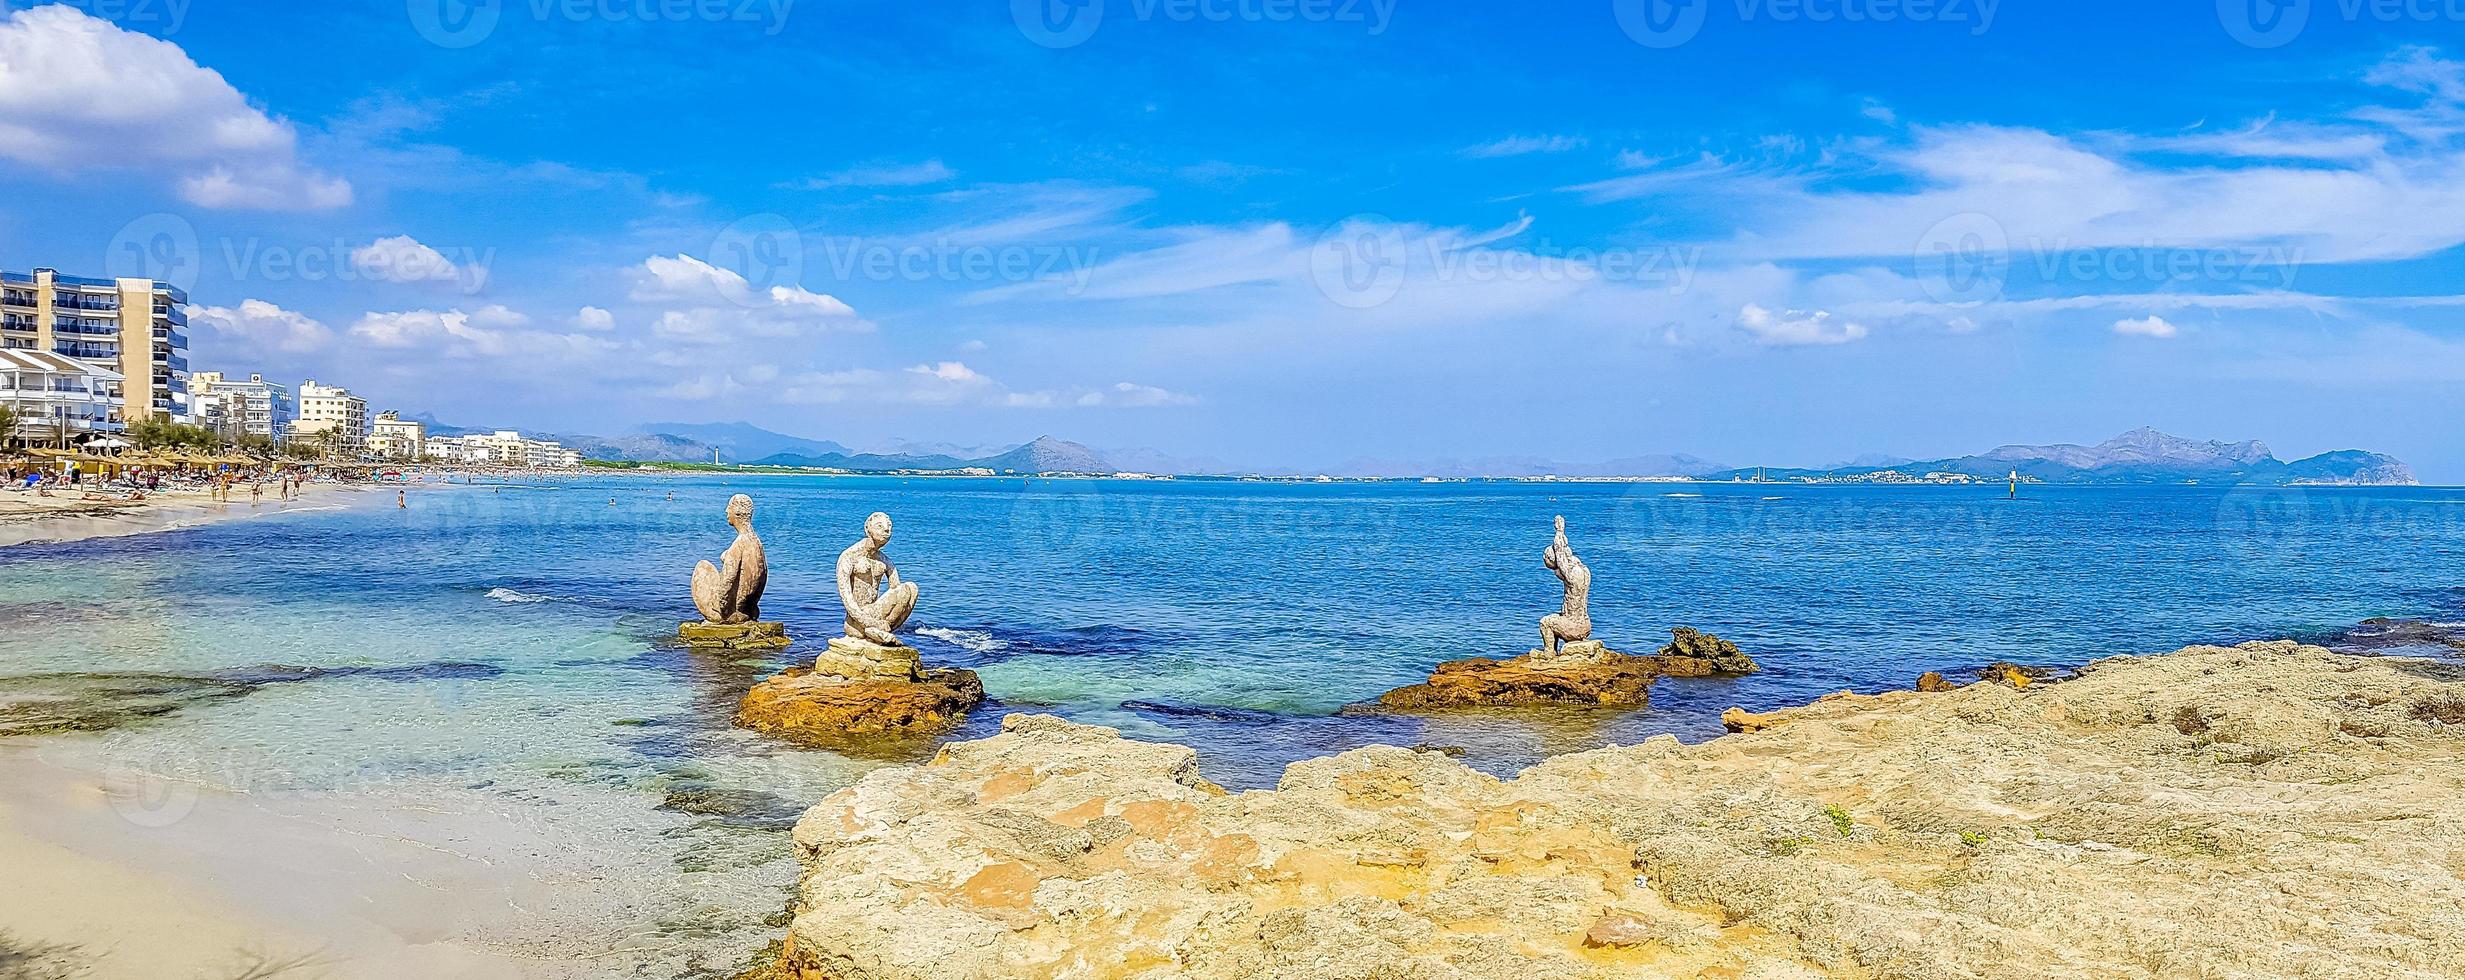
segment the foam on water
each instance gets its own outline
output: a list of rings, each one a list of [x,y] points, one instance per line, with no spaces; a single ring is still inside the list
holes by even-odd
[[[926,627],[916,630],[916,634],[942,640],[977,654],[991,654],[1005,649],[1007,644],[990,633],[979,630],[965,630],[943,627]]]
[[[541,603],[553,601],[553,597],[527,594],[510,588],[498,587],[489,590],[484,597],[500,602],[522,604]]]

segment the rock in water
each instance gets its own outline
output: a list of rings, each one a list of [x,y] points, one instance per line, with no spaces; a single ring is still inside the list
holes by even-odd
[[[803,872],[780,972],[798,978],[1101,977],[1274,978],[1947,977],[2016,980],[2062,977],[2465,977],[2465,863],[2465,828],[2452,803],[2465,771],[2465,740],[2445,718],[2465,719],[2465,668],[2274,643],[2105,660],[2064,683],[1836,698],[1789,711],[1781,728],[1684,746],[1672,738],[1555,757],[1502,781],[1440,755],[1378,745],[1291,765],[1275,789],[1227,795],[1200,778],[1196,752],[1049,718],[1012,716],[996,738],[945,745],[932,765],[881,768],[808,811],[792,835]]]
[[[1917,680],[1915,689],[1924,693],[1937,693],[1955,689],[1957,685],[1952,684],[1938,672],[1929,671],[1921,674]]]
[[[1507,660],[1469,658],[1440,664],[1427,682],[1390,691],[1378,698],[1381,706],[1399,711],[1488,706],[1561,705],[1639,707],[1648,704],[1650,683],[1663,672],[1659,659],[1610,652],[1595,641],[1565,643],[1556,657],[1545,657],[1537,651]]]
[[[940,734],[957,725],[984,697],[981,681],[974,672],[961,669],[923,670],[916,679],[853,680],[796,667],[756,685],[743,699],[734,721],[738,726],[821,747],[846,747],[879,737],[907,737]]]
[[[1672,641],[1659,650],[1659,656],[1667,662],[1667,675],[1683,677],[1718,675],[1742,675],[1756,673],[1760,668],[1733,643],[1719,637],[1702,633],[1685,625],[1672,628]]]
[[[696,649],[733,651],[742,650],[777,650],[786,648],[792,644],[780,622],[721,623],[688,621],[679,624],[679,635],[688,646]]]

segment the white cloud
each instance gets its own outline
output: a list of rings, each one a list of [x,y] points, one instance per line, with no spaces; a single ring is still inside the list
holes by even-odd
[[[917,186],[944,182],[957,177],[956,172],[937,159],[910,164],[878,164],[855,167],[803,181],[796,186],[811,190],[822,190],[843,187],[898,187]]]
[[[2150,315],[2142,318],[2117,320],[2112,326],[2113,332],[2119,335],[2164,339],[2178,336],[2178,327],[2156,315]]]
[[[1751,303],[1742,307],[1737,316],[1737,326],[1754,336],[1756,342],[1768,346],[1801,346],[1843,344],[1865,338],[1869,332],[1865,326],[1851,322],[1833,323],[1830,311],[1786,310],[1776,313]]]
[[[1751,259],[1867,257],[1903,260],[1927,254],[1949,222],[1962,232],[1989,230],[1987,247],[2034,254],[2086,249],[2267,249],[2290,261],[2345,262],[2419,257],[2465,243],[2465,66],[2410,49],[2368,73],[2364,80],[2392,90],[2385,104],[2365,106],[2312,122],[2263,121],[2217,134],[2060,133],[2028,127],[1964,124],[1908,127],[1906,138],[1819,148],[1760,163],[1751,152],[1736,160],[1710,156],[1566,188],[1596,202],[1644,199],[1673,212],[1720,202],[1708,218],[1732,224],[1732,240]]]
[[[261,300],[247,298],[237,308],[189,306],[184,309],[192,324],[203,326],[244,345],[290,352],[312,351],[326,346],[333,338],[333,330],[314,319]]]
[[[569,361],[611,352],[618,346],[601,336],[533,329],[531,316],[493,303],[470,311],[455,309],[365,313],[349,331],[352,336],[373,347],[451,358],[537,358],[555,362]]]
[[[613,330],[615,326],[614,315],[608,310],[594,306],[583,306],[577,312],[572,322],[578,327],[585,330],[604,332]]]
[[[1590,144],[1586,137],[1567,135],[1546,135],[1542,136],[1512,136],[1488,143],[1465,148],[1458,153],[1462,156],[1472,158],[1499,158],[1544,153],[1559,153],[1585,148]]]
[[[632,299],[666,308],[654,321],[653,331],[665,339],[698,342],[720,342],[753,337],[792,337],[827,329],[864,329],[870,326],[857,319],[851,307],[836,298],[785,284],[759,290],[739,273],[681,254],[674,256],[653,256],[637,269]]]
[[[1122,407],[1151,407],[1188,405],[1197,403],[1197,398],[1158,387],[1126,382],[1118,382],[1107,392],[1091,392],[1081,398],[1081,405],[1104,405]]]
[[[354,268],[369,279],[395,283],[453,283],[471,293],[484,287],[487,277],[486,265],[463,249],[469,261],[458,263],[437,250],[406,235],[398,235],[376,240],[351,252],[350,258]]]
[[[907,369],[912,374],[919,374],[945,382],[964,384],[979,384],[990,383],[990,379],[970,368],[962,362],[952,361],[944,361],[936,364],[918,365]]]
[[[0,21],[0,156],[67,174],[94,168],[124,167],[159,173],[174,184],[183,200],[208,208],[323,210],[349,205],[353,196],[349,182],[311,169],[298,158],[295,127],[256,108],[218,73],[200,66],[175,44],[117,27],[62,3],[17,10]]]

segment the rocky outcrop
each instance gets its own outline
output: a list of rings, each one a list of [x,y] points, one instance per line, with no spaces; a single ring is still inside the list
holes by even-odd
[[[1953,978],[2278,976],[2297,963],[2306,975],[2422,978],[2465,975],[2465,819],[2452,804],[2465,759],[2465,670],[2424,661],[2358,658],[2280,642],[2100,661],[2064,683],[1836,698],[1781,713],[1773,728],[1689,746],[1668,738],[1555,758],[1501,781],[1439,754],[1376,746],[1292,765],[1275,789],[1229,795],[1201,778],[1195,752],[1044,717],[1011,716],[997,738],[947,745],[929,766],[881,769],[808,811],[793,835],[805,871],[780,970],[805,980],[1031,977],[1617,977],[1650,976]]]
[[[736,725],[810,745],[836,748],[861,745],[874,738],[927,736],[948,731],[985,699],[980,677],[968,669],[925,669],[913,648],[835,637],[811,668],[793,668],[755,685],[741,701]]]
[[[1480,707],[1574,706],[1641,707],[1649,704],[1649,686],[1659,677],[1699,677],[1753,673],[1760,668],[1730,642],[1683,626],[1672,629],[1672,642],[1653,657],[1618,653],[1593,640],[1564,643],[1555,655],[1536,650],[1511,659],[1469,658],[1440,664],[1426,682],[1389,691],[1378,698],[1377,707],[1395,711],[1420,711]]]
[[[1658,655],[1663,661],[1666,675],[1683,677],[1719,675],[1742,675],[1756,673],[1760,668],[1735,644],[1716,636],[1702,633],[1689,627],[1679,626],[1672,629],[1672,641],[1660,649]]]
[[[837,747],[856,741],[883,736],[921,736],[942,733],[956,726],[984,697],[982,683],[974,672],[962,669],[925,670],[917,680],[852,680],[794,667],[753,687],[742,701],[734,722],[739,726],[819,747]]]
[[[1595,641],[1565,643],[1559,655],[1552,657],[1536,652],[1505,660],[1471,658],[1439,664],[1427,682],[1393,690],[1379,697],[1379,707],[1401,711],[1472,707],[1554,705],[1638,707],[1648,704],[1649,685],[1666,671],[1658,658],[1628,655],[1608,650]]]

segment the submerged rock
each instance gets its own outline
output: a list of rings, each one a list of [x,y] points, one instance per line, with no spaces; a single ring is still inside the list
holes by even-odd
[[[1683,626],[1672,628],[1672,641],[1658,651],[1669,676],[1688,677],[1715,675],[1743,675],[1759,672],[1759,666],[1730,641]]]
[[[2465,867],[2439,856],[2465,852],[2465,824],[2451,805],[2465,759],[2465,668],[2272,643],[2100,661],[2065,683],[1839,697],[1772,714],[1779,728],[1688,746],[1669,738],[1553,758],[1504,781],[1437,754],[1376,746],[1291,765],[1275,789],[1228,795],[1199,776],[1196,752],[1045,717],[1011,716],[997,738],[946,745],[931,765],[880,769],[806,812],[793,837],[805,871],[778,972],[804,980],[1031,976],[1608,978],[1633,976],[2134,977],[2318,975],[2424,978],[2465,974]]]

